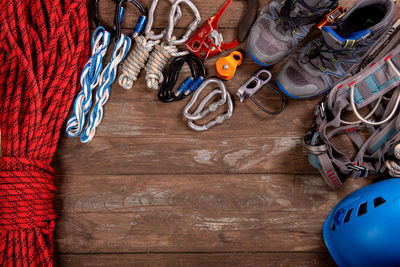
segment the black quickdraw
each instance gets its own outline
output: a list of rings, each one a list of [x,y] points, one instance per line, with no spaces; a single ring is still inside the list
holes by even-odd
[[[158,95],[158,99],[162,102],[167,103],[181,100],[185,98],[198,89],[203,82],[206,77],[206,72],[205,67],[202,60],[193,55],[185,55],[187,56],[176,57],[171,63],[165,75],[164,81],[159,91]],[[179,74],[182,67],[186,62],[190,69],[192,77],[186,78],[184,82],[179,86],[175,92],[172,92],[178,79]]]

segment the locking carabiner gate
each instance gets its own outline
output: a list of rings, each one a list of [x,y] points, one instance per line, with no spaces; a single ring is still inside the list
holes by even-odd
[[[187,97],[192,93],[198,89],[203,82],[206,77],[206,72],[205,67],[201,59],[198,58],[193,55],[189,54],[184,56],[174,58],[169,67],[165,75],[164,81],[160,89],[158,94],[158,98],[161,102],[168,103],[181,100]],[[173,94],[172,90],[176,84],[181,68],[186,62],[190,69],[192,76],[187,78],[183,82]]]
[[[209,129],[217,125],[221,124],[232,116],[233,112],[233,103],[232,99],[223,82],[218,79],[212,78],[206,80],[197,90],[193,95],[192,99],[189,102],[184,109],[183,115],[188,119],[188,124],[193,130],[200,131],[204,131]],[[198,125],[194,122],[204,118],[210,114],[218,110],[218,108],[227,103],[228,107],[228,110],[211,121],[203,125]],[[196,102],[199,96],[209,84],[211,84],[214,83],[218,85],[218,89],[215,89],[208,94],[200,103],[195,111],[192,113],[189,112],[192,108]],[[206,107],[207,103],[211,101],[216,95],[221,95],[220,99],[213,102]]]
[[[224,43],[222,35],[218,31],[218,24],[223,14],[232,2],[232,0],[227,0],[220,10],[218,11],[216,15],[208,19],[206,23],[198,30],[186,44],[186,48],[196,56],[204,60],[218,55],[227,50],[233,49],[243,42],[247,36],[256,17],[258,6],[258,0],[247,0],[247,5],[246,12],[239,26],[237,38],[232,43]]]

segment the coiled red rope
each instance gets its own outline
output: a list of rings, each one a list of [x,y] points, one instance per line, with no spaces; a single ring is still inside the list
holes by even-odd
[[[58,143],[60,130],[65,120],[78,88],[79,75],[89,55],[89,36],[86,0],[15,0],[0,2],[0,118],[2,150],[0,161],[0,266],[53,266],[53,233],[56,215],[52,202],[56,189],[53,183],[54,171],[50,165]]]

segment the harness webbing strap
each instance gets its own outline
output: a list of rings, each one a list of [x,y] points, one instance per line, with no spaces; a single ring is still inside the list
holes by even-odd
[[[392,154],[394,145],[400,142],[400,135],[398,131],[400,127],[400,115],[396,115],[389,120],[385,120],[398,108],[398,101],[400,80],[396,71],[400,66],[400,46],[392,50],[385,56],[381,56],[367,68],[333,88],[327,97],[315,111],[316,117],[314,127],[305,137],[305,148],[309,151],[309,162],[320,171],[324,180],[334,189],[342,186],[341,177],[350,175],[354,178],[365,177],[370,174],[378,175],[386,170],[385,160],[388,155]],[[342,117],[346,111],[355,111],[350,104],[351,88],[354,88],[354,102],[357,110],[368,106],[375,107],[373,117],[379,121],[383,121],[380,125],[364,122],[344,123]],[[349,157],[332,143],[333,138],[343,134],[347,135],[358,151],[353,157]],[[389,98],[384,98],[390,91],[394,91]],[[400,35],[396,35],[396,39],[400,40]],[[368,138],[365,140],[364,134],[368,134]],[[366,119],[371,120],[367,115]]]

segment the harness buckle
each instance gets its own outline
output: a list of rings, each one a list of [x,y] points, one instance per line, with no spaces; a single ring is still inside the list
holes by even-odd
[[[363,166],[361,166],[351,163],[349,163],[345,165],[347,166],[347,167],[352,170],[358,172],[360,172],[360,177],[365,177],[367,173],[367,169]]]
[[[325,120],[327,116],[326,115],[326,106],[325,102],[321,102],[319,106],[318,104],[318,109],[322,120]]]
[[[345,8],[341,7],[343,6],[338,6],[338,7],[329,13],[318,23],[317,23],[315,27],[319,29],[323,28],[322,27],[335,22],[342,17],[345,13]]]

